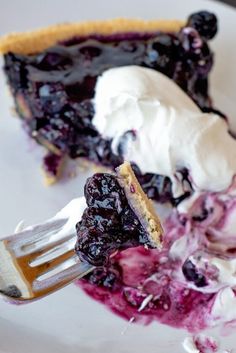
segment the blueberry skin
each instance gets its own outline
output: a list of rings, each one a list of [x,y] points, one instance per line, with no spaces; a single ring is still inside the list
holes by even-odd
[[[207,286],[207,282],[205,276],[198,272],[196,267],[190,260],[186,260],[182,267],[182,271],[185,277],[188,281],[193,282],[198,288]]]
[[[197,30],[201,37],[202,37],[207,40],[213,39],[218,30],[218,27],[217,18],[214,14],[207,11],[200,11],[189,16],[188,20],[187,25]]]

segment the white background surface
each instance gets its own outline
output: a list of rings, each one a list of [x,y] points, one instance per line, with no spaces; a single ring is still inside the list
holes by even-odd
[[[0,300],[0,352],[11,353],[52,353],[93,352],[112,353],[133,352],[140,353],[145,351],[149,353],[183,353],[181,342],[187,333],[155,323],[147,327],[132,325],[123,337],[121,334],[127,323],[111,313],[102,305],[91,300],[78,288],[72,285],[42,300],[31,305],[15,307]],[[231,121],[236,121],[234,106],[236,101],[236,59],[235,36],[236,11],[229,7],[205,0],[105,0],[14,0],[0,0],[0,34],[21,30],[26,30],[58,22],[117,17],[166,18],[177,18],[184,19],[193,11],[207,9],[214,11],[220,19],[220,32],[213,44],[216,62],[211,79],[211,90],[216,106],[228,114]],[[82,194],[83,184],[86,176],[83,172],[76,178],[49,188],[43,186],[40,165],[41,149],[28,140],[17,119],[13,119],[10,107],[12,103],[6,89],[4,77],[1,72],[0,77],[0,221],[0,235],[4,235],[12,231],[18,221],[24,219],[30,224],[49,217],[62,207],[72,198]],[[236,347],[236,338],[229,336],[221,340],[222,349]]]

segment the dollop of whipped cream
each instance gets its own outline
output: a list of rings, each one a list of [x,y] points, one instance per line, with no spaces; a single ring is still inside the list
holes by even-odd
[[[179,196],[180,190],[179,181],[175,173],[186,167],[190,171],[191,180],[195,190],[221,191],[229,187],[236,172],[236,140],[232,138],[228,132],[227,123],[216,114],[203,113],[198,107],[175,82],[162,74],[152,69],[135,66],[127,66],[107,70],[99,77],[96,85],[94,101],[95,113],[93,120],[93,124],[104,137],[113,139],[112,148],[116,154],[119,145],[126,135],[127,139],[123,151],[125,159],[135,162],[143,173],[153,173],[168,176],[172,182],[172,190],[175,197]]]

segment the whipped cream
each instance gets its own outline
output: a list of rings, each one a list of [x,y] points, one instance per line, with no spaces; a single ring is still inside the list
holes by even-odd
[[[236,317],[236,297],[234,292],[230,287],[226,287],[218,292],[211,312],[212,318],[214,322],[215,325],[234,321]]]
[[[86,202],[85,197],[79,197],[72,200],[62,209],[52,218],[55,219],[66,219],[66,223],[65,224],[60,231],[61,232],[57,232],[56,237],[58,238],[68,235],[66,236],[72,235],[76,236],[76,232],[75,227],[76,225],[81,219],[84,211],[87,206]]]
[[[187,353],[205,353],[203,352],[211,353],[218,352],[218,344],[216,340],[213,337],[204,335],[205,334],[199,334],[193,337],[186,337],[183,342],[183,347]]]
[[[176,176],[176,172],[185,167],[189,169],[194,188],[198,190],[220,191],[228,188],[236,171],[236,141],[229,135],[227,123],[216,114],[202,113],[195,103],[170,79],[164,75],[152,69],[135,66],[109,69],[100,76],[96,85],[94,101],[95,109],[95,115],[93,119],[93,124],[104,137],[113,139],[112,147],[115,154],[124,134],[129,131],[133,132],[128,139],[124,153],[124,158],[136,163],[143,173],[154,173],[168,176],[172,181],[173,194],[177,197],[181,192],[180,182]]]
[[[199,349],[197,348],[193,337],[186,337],[183,342],[183,347],[187,353],[200,353]]]
[[[76,225],[81,219],[84,211],[87,206],[86,202],[85,197],[80,197],[73,199],[64,207],[60,211],[56,213],[56,215],[48,220],[49,222],[55,220],[66,220],[60,231],[56,232],[52,232],[52,234],[49,234],[50,240],[57,240],[62,238],[71,236],[71,239],[65,245],[66,249],[70,249],[74,247],[76,236]],[[14,232],[17,233],[31,228],[31,226],[26,226],[24,221],[22,219],[17,225]]]

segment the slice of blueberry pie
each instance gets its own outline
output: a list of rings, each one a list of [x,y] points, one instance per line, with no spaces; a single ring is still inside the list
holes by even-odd
[[[48,152],[44,160],[44,167],[49,178],[55,180],[65,159],[82,157],[94,163],[114,169],[118,168],[115,174],[95,174],[85,185],[85,198],[78,199],[76,251],[80,257],[95,265],[96,269],[77,283],[86,293],[126,319],[147,324],[155,320],[165,324],[195,332],[220,324],[233,325],[236,317],[236,250],[235,246],[236,192],[236,141],[225,116],[213,108],[208,92],[208,75],[213,65],[213,55],[207,43],[217,33],[217,18],[206,10],[190,15],[186,22],[176,21],[153,21],[119,20],[57,26],[30,33],[10,35],[0,40],[0,50],[4,55],[5,63],[4,68],[17,110],[31,136],[44,146]],[[170,201],[173,207],[168,209],[167,216],[162,218],[165,235],[162,240],[162,229],[149,201],[144,195],[139,183],[148,197],[159,202]],[[131,162],[132,170],[126,163],[119,167],[125,160]]]
[[[132,247],[144,245],[150,248],[161,248],[163,231],[160,221],[152,204],[152,201],[147,198],[136,178],[129,163],[125,162],[116,169],[116,174],[98,173],[89,178],[85,186],[85,195],[87,206],[79,222],[76,227],[78,237],[76,247],[76,251],[82,260],[85,260],[96,266],[101,266],[106,264],[110,256],[118,250],[123,250]]]
[[[162,175],[148,158],[145,166],[142,161],[134,161],[127,154],[127,147],[140,136],[146,136],[144,130],[150,131],[147,120],[143,130],[139,135],[138,127],[127,118],[127,129],[119,126],[119,116],[130,111],[140,124],[141,113],[147,113],[151,103],[149,98],[153,98],[155,108],[161,100],[160,93],[169,91],[170,80],[177,86],[172,90],[173,95],[182,97],[180,91],[187,92],[186,105],[192,105],[196,109],[209,112],[213,110],[211,100],[208,94],[208,76],[213,63],[213,55],[208,45],[208,40],[212,39],[217,31],[217,20],[215,15],[205,11],[192,14],[186,21],[146,21],[130,19],[119,19],[107,21],[57,25],[27,33],[10,34],[0,39],[0,53],[4,54],[4,68],[15,103],[18,114],[23,120],[29,135],[45,147],[48,152],[44,159],[44,169],[50,182],[56,181],[66,157],[74,159],[82,157],[97,164],[114,168],[127,159],[131,161],[141,185],[151,198],[161,201],[169,201],[175,204],[188,196],[191,191],[187,188],[177,195],[173,195],[170,178],[164,174]],[[104,126],[104,121],[109,111],[118,113],[114,115],[116,129],[113,134]],[[111,96],[105,111],[101,110],[107,91]],[[125,88],[125,84],[135,82],[128,93]],[[154,95],[156,87],[159,87],[159,97]],[[137,106],[129,106],[136,98]],[[127,70],[119,72],[115,70],[122,67]],[[184,180],[186,172],[181,171]],[[156,140],[160,134],[156,131]],[[120,111],[121,106],[127,110]],[[126,69],[132,66],[132,71]]]

